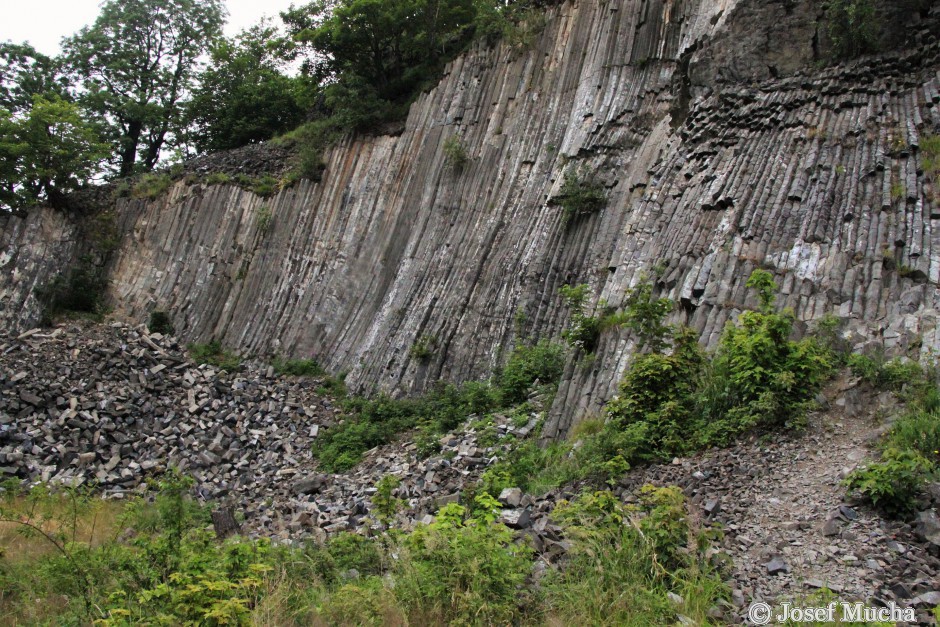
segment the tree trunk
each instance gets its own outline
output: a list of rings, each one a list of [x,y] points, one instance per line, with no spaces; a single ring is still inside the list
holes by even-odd
[[[239,533],[240,528],[234,517],[234,513],[232,507],[220,507],[211,513],[213,525],[217,538],[220,540]]]

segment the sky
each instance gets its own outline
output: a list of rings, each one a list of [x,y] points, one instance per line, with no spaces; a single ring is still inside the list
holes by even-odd
[[[82,27],[93,23],[98,14],[99,0],[0,0],[0,41],[11,40],[17,44],[28,40],[38,51],[52,56],[59,52],[59,43],[62,37],[72,35]],[[225,32],[230,36],[256,23],[265,15],[277,17],[278,13],[293,4],[304,4],[303,0],[226,0],[229,16]]]

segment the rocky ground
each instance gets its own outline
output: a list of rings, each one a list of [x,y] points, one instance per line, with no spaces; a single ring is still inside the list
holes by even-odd
[[[913,524],[886,521],[871,510],[849,499],[841,482],[850,471],[872,455],[870,446],[887,427],[890,415],[898,409],[892,394],[876,395],[861,388],[857,380],[838,379],[826,389],[824,405],[828,410],[811,414],[806,432],[742,443],[730,449],[713,451],[665,465],[638,471],[625,482],[628,486],[648,481],[681,485],[707,518],[722,523],[725,530],[725,547],[734,562],[735,599],[742,609],[752,600],[800,599],[825,586],[844,600],[860,600],[883,606],[890,601],[919,608],[923,621],[933,624],[926,612],[940,602],[940,529],[935,511],[940,495],[933,485],[931,501]]]
[[[462,489],[475,481],[502,449],[534,432],[539,415],[496,418],[484,442],[470,420],[460,431],[443,437],[441,453],[420,460],[414,443],[408,440],[369,451],[363,463],[346,475],[320,474],[310,450],[319,434],[342,419],[342,413],[316,379],[276,376],[270,365],[248,364],[243,372],[231,373],[190,362],[175,339],[118,323],[107,325],[70,325],[0,338],[0,476],[68,484],[92,483],[112,499],[147,490],[145,479],[173,465],[196,477],[199,496],[243,514],[245,531],[290,542],[341,531],[372,528],[376,523],[369,513],[375,484],[388,473],[401,477],[397,495],[409,504],[396,523],[405,528],[429,519],[438,506],[458,499]],[[725,530],[724,549],[732,558],[735,608],[726,608],[725,620],[735,622],[749,601],[798,598],[824,586],[845,598],[917,606],[925,623],[928,609],[940,601],[940,528],[935,511],[940,496],[936,485],[917,520],[910,524],[887,521],[846,497],[840,480],[871,454],[869,448],[896,407],[890,394],[875,395],[843,376],[825,391],[826,410],[812,414],[806,432],[743,442],[733,447],[631,471],[615,490],[628,501],[634,488],[646,482],[681,485],[706,520],[721,522]],[[503,522],[531,537],[544,565],[564,553],[565,541],[548,515],[557,500],[572,496],[561,489],[537,497],[512,489],[501,494]]]

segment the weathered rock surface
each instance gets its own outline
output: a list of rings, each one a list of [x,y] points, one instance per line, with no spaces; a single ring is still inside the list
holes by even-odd
[[[346,371],[353,390],[419,391],[437,379],[467,380],[484,376],[523,338],[556,336],[569,320],[557,289],[567,283],[589,282],[598,298],[619,306],[627,289],[646,273],[655,277],[662,293],[682,303],[675,319],[690,323],[713,346],[726,323],[752,303],[743,284],[754,267],[770,267],[782,287],[780,305],[791,307],[803,323],[831,313],[844,320],[855,343],[936,351],[940,248],[936,247],[937,184],[925,175],[921,139],[940,130],[937,7],[927,19],[911,15],[908,49],[816,70],[819,2],[613,0],[564,4],[548,9],[547,27],[530,50],[477,48],[451,63],[440,85],[417,100],[401,135],[349,138],[326,153],[322,183],[303,182],[266,201],[236,187],[178,184],[158,201],[121,200],[116,213],[123,238],[110,269],[110,299],[120,315],[139,323],[156,307],[168,312],[185,341],[215,338],[246,354],[315,357],[332,371]],[[33,288],[59,269],[71,245],[68,225],[45,210],[26,219],[5,217],[0,270],[1,324],[22,329],[37,316]],[[614,330],[603,335],[592,367],[570,363],[544,436],[564,435],[578,417],[595,413],[614,391],[633,351],[628,334]],[[609,192],[606,208],[566,224],[552,203],[570,167],[596,173]],[[459,173],[446,165],[442,144],[457,135],[470,160]],[[421,338],[435,338],[433,354],[417,358],[408,349]],[[264,205],[274,218],[266,228],[258,216]]]
[[[321,429],[334,425],[342,416],[332,401],[319,392],[317,379],[272,376],[267,365],[248,364],[244,372],[232,373],[189,362],[176,340],[117,323],[107,326],[60,326],[50,331],[36,329],[0,339],[0,477],[74,486],[88,483],[108,497],[117,498],[147,490],[146,480],[173,467],[194,477],[199,497],[242,512],[249,532],[292,541],[345,530],[368,529],[378,523],[370,514],[374,485],[388,473],[401,478],[396,494],[408,504],[398,524],[405,528],[435,512],[442,503],[458,501],[460,492],[478,479],[499,449],[533,429],[535,414],[528,425],[514,426],[502,417],[494,426],[497,444],[479,445],[476,431],[464,425],[459,433],[443,436],[440,454],[420,460],[414,442],[399,442],[367,452],[363,463],[348,474],[334,475],[318,472],[311,448]],[[504,515],[514,528],[527,528],[533,518],[517,489],[507,496]]]

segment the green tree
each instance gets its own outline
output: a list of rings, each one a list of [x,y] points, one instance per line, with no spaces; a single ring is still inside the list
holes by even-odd
[[[278,35],[277,28],[262,22],[234,38],[221,39],[212,47],[210,64],[199,77],[199,83],[188,106],[188,116],[195,127],[190,137],[198,151],[223,150],[265,140],[295,127],[303,122],[315,89],[306,77],[290,77],[281,72],[283,64],[293,55],[291,43]]]
[[[49,202],[54,205],[61,203],[65,194],[79,187],[96,172],[106,153],[107,147],[101,143],[95,128],[84,116],[77,105],[56,97],[49,98],[34,96],[32,106],[26,111],[16,115],[0,107],[0,203],[8,209],[22,209],[41,201]]]
[[[58,60],[39,53],[28,43],[17,44],[9,42],[0,42],[0,106],[10,112],[15,113],[27,110],[32,107],[34,96],[57,96],[68,99],[69,80],[59,71]]]
[[[223,0],[106,0],[95,23],[64,41],[65,61],[84,87],[82,102],[108,123],[118,159],[118,173],[124,177],[137,170],[151,171],[167,143],[181,134],[183,123],[182,104],[191,86],[199,58],[220,35],[225,15]]]
[[[407,104],[420,86],[435,76],[443,63],[464,47],[473,31],[477,8],[472,0],[405,0],[393,2],[386,0],[342,0],[333,7],[324,2],[312,2],[281,14],[295,40],[309,48],[317,62],[307,64],[308,71],[337,79],[327,89],[333,110],[344,109],[346,104],[355,105],[368,115],[351,121],[360,128],[376,123],[376,110],[388,113],[392,108],[378,104],[364,104],[363,97],[380,103]]]
[[[880,27],[873,0],[827,0],[824,5],[826,17],[828,22],[828,32],[833,45],[836,56],[840,58],[853,58],[876,50]]]

